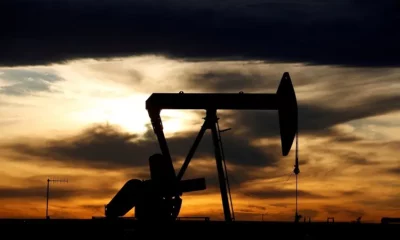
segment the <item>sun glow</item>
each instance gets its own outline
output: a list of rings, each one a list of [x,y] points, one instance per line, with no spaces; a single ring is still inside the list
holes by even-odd
[[[73,118],[80,122],[86,123],[86,124],[102,122],[121,126],[126,131],[138,133],[142,133],[146,131],[146,125],[150,122],[145,106],[146,95],[134,95],[126,98],[110,99],[99,99],[89,104],[89,106],[84,110],[73,113],[72,119]]]
[[[161,113],[161,118],[163,122],[164,131],[167,137],[172,135],[178,132],[187,131],[191,131],[195,129],[197,132],[199,128],[200,130],[201,117],[198,116],[197,112],[177,110],[163,110]]]
[[[150,96],[142,94],[136,94],[126,98],[98,100],[92,103],[84,110],[73,113],[71,117],[80,122],[87,124],[99,122],[107,123],[120,126],[127,131],[142,134],[146,132],[151,122],[147,111],[145,108],[145,101]],[[193,119],[197,116],[195,113],[191,112],[175,110],[164,110],[161,112],[161,116],[163,123],[164,131],[167,136],[171,134],[193,128]]]

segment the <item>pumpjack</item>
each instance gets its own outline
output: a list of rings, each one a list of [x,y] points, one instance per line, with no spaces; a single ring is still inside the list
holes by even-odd
[[[182,203],[181,197],[183,193],[207,189],[205,178],[181,180],[206,130],[210,128],[213,142],[225,221],[229,222],[233,221],[231,209],[232,201],[228,199],[229,185],[219,130],[217,113],[217,109],[232,110],[278,110],[280,128],[282,155],[287,156],[291,149],[297,130],[297,102],[295,93],[289,73],[285,72],[282,78],[276,94],[256,93],[163,93],[153,93],[146,101],[146,106],[154,132],[157,137],[161,152],[153,155],[149,159],[150,175],[151,179],[142,181],[138,179],[129,180],[106,206],[105,215],[109,218],[115,218],[123,216],[135,206],[135,216],[138,220],[151,221],[174,221],[178,216]],[[160,112],[164,109],[197,110],[206,110],[205,120],[178,174],[176,175],[164,132]]]

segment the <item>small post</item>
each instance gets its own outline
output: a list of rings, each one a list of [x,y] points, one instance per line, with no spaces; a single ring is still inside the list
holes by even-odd
[[[49,195],[49,187],[50,179],[47,179],[47,186],[46,201],[46,219],[49,219],[48,213],[48,209]]]
[[[47,181],[47,185],[46,198],[46,219],[50,219],[49,215],[48,214],[49,195],[50,193],[50,182],[56,183],[57,182],[61,182],[59,183],[63,182],[68,183],[68,179],[49,179],[48,177]]]

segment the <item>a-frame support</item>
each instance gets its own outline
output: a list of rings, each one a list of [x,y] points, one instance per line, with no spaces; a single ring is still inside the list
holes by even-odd
[[[232,214],[230,210],[230,206],[228,196],[228,191],[226,181],[227,177],[225,173],[224,168],[222,156],[222,151],[220,143],[219,134],[217,126],[219,120],[216,113],[218,111],[215,109],[206,109],[206,115],[205,120],[185,160],[177,176],[177,180],[180,181],[184,174],[190,162],[193,157],[198,146],[207,129],[211,130],[212,139],[214,148],[215,157],[218,176],[221,196],[224,214],[225,221],[228,222],[232,221]]]

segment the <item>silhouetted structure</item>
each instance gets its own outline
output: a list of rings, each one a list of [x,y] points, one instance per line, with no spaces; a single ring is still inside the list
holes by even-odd
[[[354,221],[351,222],[353,223],[360,224],[361,222],[362,217],[361,216],[359,217]]]
[[[393,223],[400,224],[400,218],[394,218],[384,217],[381,219],[381,223],[384,224],[388,224]]]
[[[50,193],[50,183],[68,183],[68,179],[47,179],[46,200],[46,219],[50,219],[48,212],[48,208]]]
[[[295,223],[297,223],[301,220],[302,216],[303,215],[298,214],[296,210],[295,221]]]
[[[88,236],[91,239],[98,239],[106,237],[113,239],[150,239],[160,237],[166,238],[170,237],[174,239],[186,239],[191,234],[195,235],[195,239],[208,239],[212,236],[223,236],[227,238],[236,238],[239,236],[245,236],[246,238],[253,239],[265,236],[278,236],[283,239],[287,238],[302,239],[307,235],[314,239],[365,239],[369,238],[376,239],[396,239],[397,234],[399,236],[400,224],[376,224],[372,223],[354,224],[347,222],[336,222],[333,224],[329,224],[318,222],[313,222],[305,224],[294,224],[293,221],[287,222],[236,221],[228,224],[220,221],[205,221],[205,219],[192,220],[188,220],[177,218],[178,221],[167,224],[154,224],[148,225],[134,219],[125,217],[114,219],[99,218],[87,219],[58,219],[54,220],[36,219],[0,219],[0,224],[3,236],[11,235],[17,239],[25,239],[38,237],[42,239],[53,239],[55,234],[49,234],[49,228],[51,232],[61,233],[63,237],[72,239],[78,236],[84,237]]]
[[[168,171],[169,163],[161,154],[155,154],[150,157],[149,162],[150,166],[151,180],[147,180],[143,181],[136,179],[129,180],[114,197],[106,207],[105,211],[106,217],[115,218],[124,215],[135,206],[135,217],[139,220],[144,220],[148,221],[153,220],[173,220],[178,216],[181,205],[181,199],[179,196],[184,192],[188,192],[202,190],[206,188],[205,182],[205,178],[185,180],[180,181],[175,185],[175,178],[173,168]]]
[[[245,94],[241,92],[237,94],[230,93],[224,94],[186,94],[182,92],[178,93],[154,93],[146,100],[146,107],[162,153],[151,156],[149,160],[151,179],[144,181],[133,179],[127,182],[106,207],[106,217],[115,217],[122,216],[135,206],[136,217],[140,220],[175,220],[179,213],[182,202],[180,197],[183,192],[202,190],[206,188],[205,179],[181,180],[207,128],[211,130],[214,148],[225,221],[232,221],[232,203],[228,198],[229,186],[223,152],[217,114],[217,109],[246,110],[278,110],[283,156],[287,156],[290,150],[297,132],[297,102],[295,92],[288,72],[284,73],[276,94]],[[206,110],[205,120],[177,176],[176,177],[169,149],[164,134],[160,112],[164,109],[198,109]]]

